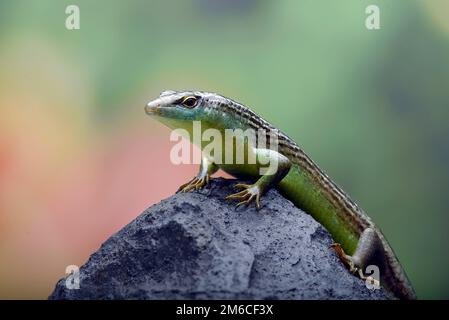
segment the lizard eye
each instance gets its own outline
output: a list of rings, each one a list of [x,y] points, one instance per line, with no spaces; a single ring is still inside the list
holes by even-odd
[[[188,96],[184,98],[181,103],[182,103],[183,106],[187,108],[194,108],[197,104],[198,99],[196,97],[192,96]]]

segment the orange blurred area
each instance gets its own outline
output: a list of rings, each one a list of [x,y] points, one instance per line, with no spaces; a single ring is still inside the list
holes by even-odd
[[[46,183],[31,175],[24,176],[21,172],[29,170],[26,166],[16,165],[10,172],[7,179],[2,179],[2,190],[9,189],[6,199],[2,200],[2,211],[7,213],[3,218],[2,229],[6,230],[1,237],[2,270],[0,275],[2,283],[0,294],[3,298],[20,297],[44,298],[49,294],[57,278],[64,275],[65,267],[70,264],[82,265],[93,252],[112,234],[131,221],[148,206],[172,194],[178,185],[195,173],[194,166],[173,166],[162,157],[154,157],[155,152],[168,155],[170,145],[164,142],[163,137],[152,136],[150,131],[141,129],[126,133],[111,144],[101,138],[91,148],[96,149],[91,152],[81,152],[66,168],[62,169],[54,184]],[[23,184],[20,188],[11,188],[10,181]],[[34,198],[23,198],[26,193],[35,194]],[[33,170],[41,170],[39,165],[33,165]]]
[[[29,139],[20,132],[10,132],[12,140],[20,143],[12,146],[2,142],[1,149],[2,158],[1,169],[1,209],[0,258],[2,262],[0,272],[0,298],[45,298],[50,292],[57,279],[64,275],[65,267],[71,264],[82,265],[93,252],[112,234],[131,221],[148,206],[172,194],[179,185],[196,173],[195,166],[173,166],[169,160],[170,143],[167,137],[155,134],[141,122],[130,128],[126,128],[112,136],[99,136],[94,140],[81,142],[77,147],[77,152],[70,152],[69,158],[57,147],[43,154],[35,151],[46,147],[44,143]],[[46,126],[46,130],[55,130],[54,134],[58,137],[77,133],[66,130],[58,133],[57,129]],[[41,132],[38,125],[34,130],[38,136]]]
[[[29,72],[31,61],[24,52],[30,52],[29,48],[21,44],[4,54],[2,61],[15,61],[5,66],[1,75],[2,90],[0,98],[0,232],[0,298],[46,298],[51,292],[57,280],[64,275],[66,266],[71,264],[82,265],[87,259],[108,237],[131,221],[147,207],[172,194],[180,184],[195,174],[197,169],[193,165],[174,166],[169,159],[170,143],[168,130],[146,117],[143,110],[144,100],[133,106],[129,116],[124,114],[121,122],[114,124],[114,129],[106,128],[102,130],[92,127],[87,106],[92,103],[90,95],[80,97],[80,93],[88,93],[75,66],[66,63],[45,46],[33,44],[33,54],[43,58],[38,65],[32,64],[33,73]]]

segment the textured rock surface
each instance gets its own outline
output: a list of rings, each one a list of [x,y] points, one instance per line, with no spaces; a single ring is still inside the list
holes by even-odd
[[[387,295],[381,290],[369,291],[363,281],[349,274],[329,247],[332,241],[327,231],[310,217],[281,196],[276,190],[271,190],[262,199],[262,208],[258,213],[253,206],[235,209],[234,204],[223,200],[224,196],[232,192],[233,180],[214,179],[211,188],[199,192],[175,195],[151,207],[105,242],[80,270],[80,290],[66,290],[64,278],[59,281],[49,299],[228,299],[388,299]]]

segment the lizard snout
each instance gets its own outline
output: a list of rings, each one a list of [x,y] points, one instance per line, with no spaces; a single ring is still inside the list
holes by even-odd
[[[146,113],[150,115],[156,113],[157,111],[160,107],[161,103],[160,99],[156,99],[156,100],[151,101],[146,104],[145,108],[144,108]]]

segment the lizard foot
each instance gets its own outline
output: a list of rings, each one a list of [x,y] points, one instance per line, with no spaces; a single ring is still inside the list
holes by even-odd
[[[348,268],[351,273],[355,274],[358,270],[358,269],[355,265],[353,260],[351,256],[347,255],[339,243],[333,243],[331,246],[335,251],[340,260],[342,261],[344,265]]]
[[[194,190],[199,190],[205,186],[209,184],[210,178],[209,174],[203,177],[194,177],[193,179],[179,187],[176,193],[181,192],[188,192]]]
[[[244,189],[244,190],[234,194],[229,195],[224,199],[228,200],[233,199],[242,200],[241,202],[237,203],[237,207],[241,205],[248,205],[253,201],[255,201],[256,207],[258,209],[260,209],[260,201],[261,191],[258,185],[254,184],[255,185],[242,184],[238,183],[240,184],[236,184],[234,188],[239,189]]]
[[[339,243],[335,243],[330,246],[336,251],[337,255],[340,259],[345,265],[352,274],[357,274],[359,278],[363,280],[363,281],[367,281],[367,280],[371,282],[371,284],[379,286],[380,284],[379,280],[375,279],[371,276],[367,276],[363,273],[363,269],[357,266],[354,262],[353,258],[345,253],[343,249]]]

